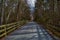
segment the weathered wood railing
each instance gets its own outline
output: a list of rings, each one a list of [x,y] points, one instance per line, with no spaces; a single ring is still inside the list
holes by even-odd
[[[10,24],[1,25],[0,28],[0,38],[7,36],[7,34],[8,34],[22,25],[26,23],[26,21],[17,21],[19,22],[15,22]]]
[[[56,26],[52,24],[47,24],[47,28],[49,31],[49,32],[58,37],[60,37],[60,28],[58,26],[60,25]]]

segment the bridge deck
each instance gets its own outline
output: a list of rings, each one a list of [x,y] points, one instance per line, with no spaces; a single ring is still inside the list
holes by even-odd
[[[30,22],[25,25],[21,27],[23,28],[20,28],[13,32],[5,38],[7,39],[5,40],[53,40],[53,36],[52,38],[51,35],[49,35],[47,31],[41,26],[34,22]]]

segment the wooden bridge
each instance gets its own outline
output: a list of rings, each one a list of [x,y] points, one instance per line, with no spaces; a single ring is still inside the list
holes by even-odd
[[[0,40],[60,40],[60,10],[59,12],[60,8],[60,1],[58,0],[44,0],[46,1],[42,0],[36,0],[37,2],[36,1],[34,11],[32,16],[31,17],[31,12],[29,7],[27,3],[27,0],[0,0]]]

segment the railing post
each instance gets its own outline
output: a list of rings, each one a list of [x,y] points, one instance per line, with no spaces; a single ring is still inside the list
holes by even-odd
[[[7,24],[4,28],[5,30],[5,37],[7,37],[7,27],[6,29]]]

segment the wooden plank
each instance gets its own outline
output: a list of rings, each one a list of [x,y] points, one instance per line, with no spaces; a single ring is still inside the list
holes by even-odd
[[[16,29],[17,28],[13,28],[6,33],[8,33]]]
[[[14,23],[7,24],[5,25],[1,25],[0,27],[3,27],[13,25],[17,23],[18,22],[14,22]]]
[[[0,35],[0,37],[2,37],[6,35],[6,33],[4,33]]]
[[[0,33],[4,31],[5,31],[5,29],[1,29],[3,30],[0,30]]]
[[[0,28],[3,27],[7,26],[6,25],[2,25],[1,27],[0,25]]]
[[[7,30],[11,28],[16,26],[15,24],[14,26],[8,27]]]

